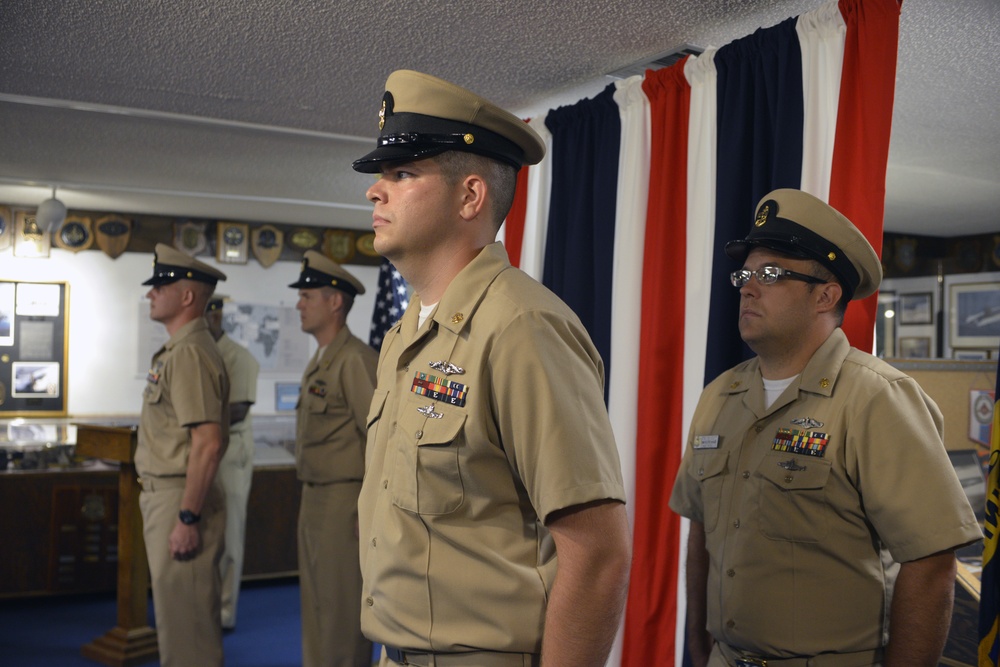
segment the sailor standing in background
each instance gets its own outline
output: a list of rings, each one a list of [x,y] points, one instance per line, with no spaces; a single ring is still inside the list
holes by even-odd
[[[299,289],[297,306],[303,331],[315,337],[319,348],[304,372],[297,409],[296,458],[298,477],[303,484],[298,524],[298,546],[304,667],[369,667],[373,645],[361,634],[358,601],[362,593],[358,546],[357,501],[364,471],[365,423],[374,388],[377,353],[350,332],[345,322],[357,294],[364,294],[364,285],[339,265],[316,251],[306,251],[300,276],[290,287]]]
[[[222,327],[223,304],[226,298],[216,294],[209,302],[205,316],[211,333],[222,354],[230,385],[230,442],[220,465],[218,476],[225,493],[226,511],[225,547],[220,565],[220,574],[222,582],[221,618],[223,630],[235,630],[244,556],[247,504],[253,476],[253,461],[255,449],[252,425],[249,412],[256,399],[256,391],[259,363],[247,349],[225,334]]]
[[[220,615],[221,586],[218,567],[223,548],[225,524],[225,500],[215,475],[229,440],[229,383],[222,357],[203,316],[217,281],[227,279],[223,273],[165,244],[156,244],[152,277],[142,284],[152,286],[147,294],[150,304],[150,319],[164,324],[171,338],[154,354],[144,390],[135,462],[142,489],[139,499],[145,544],[150,571],[160,660],[163,667],[216,667],[224,664]]]

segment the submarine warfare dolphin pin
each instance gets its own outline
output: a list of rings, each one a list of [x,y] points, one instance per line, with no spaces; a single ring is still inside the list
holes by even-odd
[[[466,371],[462,368],[453,364],[448,361],[434,361],[429,362],[429,366],[434,369],[444,373],[447,375],[456,374],[464,374]]]
[[[443,417],[443,413],[439,413],[434,410],[434,406],[435,405],[431,404],[424,407],[418,407],[417,411],[424,415],[426,417],[436,419],[440,419]]]
[[[800,466],[793,457],[787,461],[782,461],[777,464],[780,467],[788,471],[803,471],[807,469],[807,466]]]

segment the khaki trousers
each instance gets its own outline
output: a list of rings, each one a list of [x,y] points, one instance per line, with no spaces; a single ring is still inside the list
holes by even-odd
[[[224,542],[225,510],[223,493],[217,483],[212,486],[201,513],[201,520],[198,525],[202,544],[201,551],[191,560],[176,562],[169,553],[169,536],[177,522],[184,488],[185,477],[144,479],[139,501],[143,522],[143,531],[152,584],[155,619],[161,667],[217,667],[223,664],[222,636],[220,618],[221,587],[218,569]]]
[[[357,501],[361,486],[361,481],[317,485],[303,484],[298,525],[298,555],[301,603],[303,667],[367,667],[371,665],[372,645],[361,633],[360,626],[362,588],[358,539],[356,535]]]
[[[244,557],[247,508],[253,473],[253,449],[252,432],[231,431],[229,445],[218,470],[217,477],[225,493],[226,516],[225,537],[225,546],[220,565],[220,576],[222,584],[221,611],[222,628],[233,628],[236,624]]]

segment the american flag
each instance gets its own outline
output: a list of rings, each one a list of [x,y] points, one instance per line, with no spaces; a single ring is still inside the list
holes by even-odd
[[[409,293],[407,283],[400,273],[387,259],[383,258],[380,267],[378,283],[378,287],[370,330],[369,344],[379,351],[386,331],[404,314],[409,302]]]

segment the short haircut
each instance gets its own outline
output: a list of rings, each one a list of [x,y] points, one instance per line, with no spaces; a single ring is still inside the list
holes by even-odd
[[[343,311],[346,318],[353,306],[355,301],[355,296],[352,295],[343,290],[339,290],[328,285],[324,285],[319,288],[325,299],[329,299],[336,293],[340,293],[343,298]]]
[[[827,282],[835,282],[842,285],[842,295],[834,310],[834,314],[837,318],[838,327],[842,324],[850,298],[847,290],[835,275],[826,267],[818,261],[810,261],[810,275]],[[816,286],[814,283],[809,285],[810,290]]]
[[[503,223],[513,203],[515,192],[518,170],[512,166],[491,158],[463,151],[447,151],[435,157],[441,168],[444,176],[449,183],[454,185],[470,174],[477,174],[483,178],[491,194],[492,210],[490,211],[497,229]]]
[[[207,307],[208,303],[215,292],[216,287],[217,286],[200,281],[192,280],[187,280],[196,297],[200,301],[204,300],[203,307]]]

